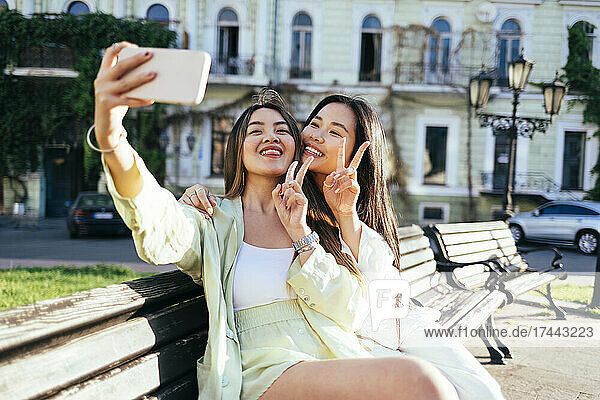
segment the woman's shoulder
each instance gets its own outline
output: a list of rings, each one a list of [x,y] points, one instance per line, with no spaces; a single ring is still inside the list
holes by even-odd
[[[219,210],[222,213],[226,215],[236,217],[240,217],[242,212],[242,206],[241,197],[227,198],[220,196],[216,196],[216,203],[215,210]]]

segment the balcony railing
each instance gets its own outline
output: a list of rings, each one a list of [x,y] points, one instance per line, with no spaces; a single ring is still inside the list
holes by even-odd
[[[255,62],[253,57],[243,57],[239,56],[235,57],[228,57],[226,58],[213,55],[210,72],[214,75],[253,75],[255,67]]]
[[[539,172],[526,172],[522,173],[516,173],[513,192],[517,194],[524,194],[539,195],[548,200],[581,200],[582,196],[567,190],[562,189],[560,185],[543,173]],[[495,193],[503,193],[506,182],[506,175],[503,173],[483,172],[481,175],[483,190]]]
[[[23,49],[18,55],[16,67],[25,68],[55,68],[72,69],[76,60],[72,50],[68,48],[60,46],[34,46]]]
[[[476,75],[482,66],[457,66],[433,65],[425,63],[401,63],[396,64],[395,73],[395,83],[400,84],[414,84],[437,85],[442,85],[460,87],[468,87],[470,77]]]

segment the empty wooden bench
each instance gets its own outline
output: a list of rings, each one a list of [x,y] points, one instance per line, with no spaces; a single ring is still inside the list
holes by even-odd
[[[502,221],[492,221],[488,222],[444,224],[429,225],[425,230],[427,235],[431,240],[432,246],[436,254],[436,259],[440,262],[473,262],[477,260],[495,261],[498,267],[502,269],[502,275],[499,280],[499,289],[505,293],[509,304],[513,302],[518,296],[545,285],[547,292],[536,290],[547,298],[550,306],[554,311],[558,319],[565,319],[566,314],[552,299],[550,283],[556,279],[566,280],[567,273],[565,267],[559,262],[562,256],[557,249],[551,247],[539,248],[531,250],[518,250],[508,225]],[[463,282],[471,282],[485,279],[487,272],[483,271],[485,265],[473,265],[456,270],[455,274],[460,276]],[[529,253],[539,251],[550,251],[554,253],[553,258],[547,264],[530,266],[522,256]]]
[[[208,316],[202,288],[194,283],[190,277],[179,271],[175,271],[127,282],[0,312],[0,399],[127,399],[132,398],[155,399],[197,399],[196,362],[204,353],[208,335]]]
[[[506,294],[498,289],[497,279],[501,274],[494,272],[497,268],[496,263],[483,260],[475,260],[463,263],[458,263],[450,261],[441,262],[434,259],[434,254],[430,246],[430,241],[419,226],[414,225],[400,228],[401,278],[409,281],[411,285],[411,297],[424,306],[433,308],[441,312],[440,324],[445,328],[467,330],[480,328],[489,323],[495,310],[504,305],[507,301]],[[465,284],[454,272],[474,264],[485,273],[477,281],[473,280]],[[489,342],[485,336],[481,336],[490,354],[492,363],[502,363],[503,355]],[[510,353],[504,344],[495,337],[499,348],[505,356],[509,357]],[[464,340],[467,336],[459,338]]]

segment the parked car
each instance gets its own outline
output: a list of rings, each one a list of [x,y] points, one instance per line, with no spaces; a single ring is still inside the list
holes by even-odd
[[[582,201],[554,201],[545,204],[530,212],[519,213],[508,221],[513,237],[517,243],[525,240],[571,246],[576,246],[581,253],[590,254],[595,253],[599,243],[600,221],[600,202]]]
[[[130,232],[128,228],[116,210],[112,199],[110,195],[96,192],[80,192],[68,211],[66,222],[71,238],[74,238],[84,234],[95,233],[118,234],[126,234]]]

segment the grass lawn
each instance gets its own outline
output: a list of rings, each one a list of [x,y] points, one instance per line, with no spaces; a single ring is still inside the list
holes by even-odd
[[[0,310],[12,308],[22,305],[31,304],[41,300],[62,297],[67,295],[113,284],[153,275],[153,273],[139,273],[122,266],[98,264],[93,266],[75,267],[58,266],[49,268],[45,267],[21,267],[6,269],[0,269]]]

